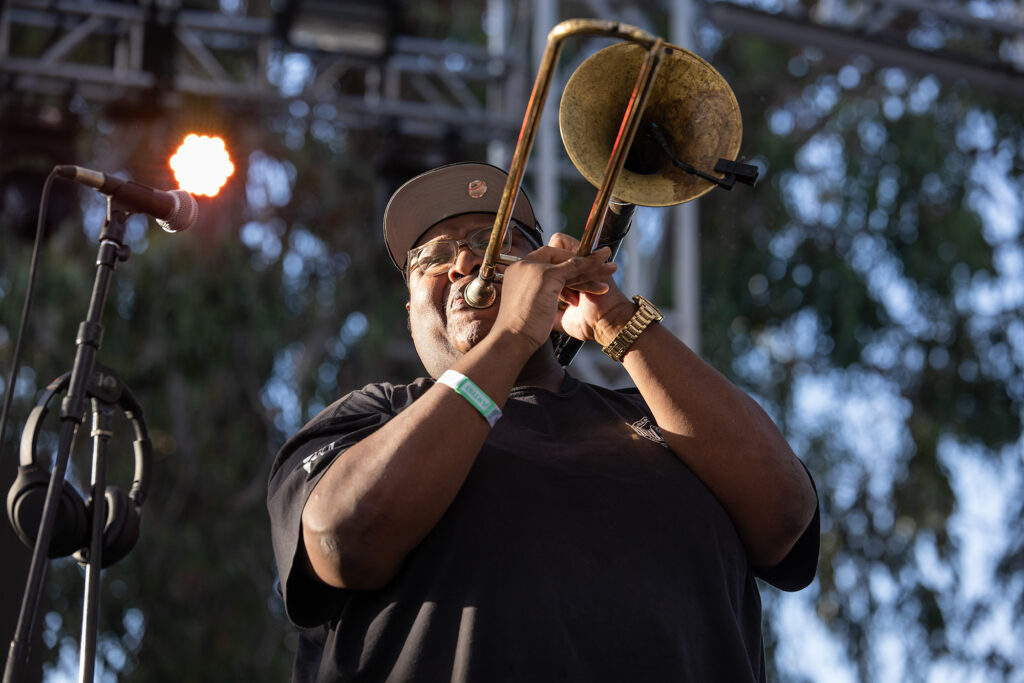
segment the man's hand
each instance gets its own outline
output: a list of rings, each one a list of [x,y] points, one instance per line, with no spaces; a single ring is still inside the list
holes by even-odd
[[[499,312],[492,332],[511,332],[528,338],[536,348],[546,342],[551,332],[565,315],[559,310],[559,297],[573,300],[578,303],[585,297],[600,299],[613,287],[611,276],[618,266],[608,260],[610,249],[603,248],[585,257],[578,256],[575,251],[555,246],[544,246],[532,252],[524,259],[507,267],[504,272]],[[581,321],[577,329],[586,324]]]
[[[597,284],[605,287],[597,287],[564,289],[561,293],[563,304],[561,313],[555,324],[555,329],[581,340],[588,341],[594,340],[603,345],[607,344],[634,312],[635,305],[617,286],[612,277],[613,271]],[[562,233],[555,233],[550,238],[548,247],[554,254],[574,256],[579,248],[579,240]],[[606,260],[611,253],[607,247],[593,253],[605,254]]]

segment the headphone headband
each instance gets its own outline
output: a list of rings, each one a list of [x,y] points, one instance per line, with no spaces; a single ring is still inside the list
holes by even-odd
[[[132,423],[135,435],[133,446],[135,466],[132,485],[128,495],[138,508],[143,504],[148,494],[152,457],[151,443],[145,425],[141,406],[130,390],[112,370],[96,362],[93,374],[86,389],[86,395],[118,406]],[[47,414],[50,401],[69,386],[71,373],[67,372],[48,384],[44,393],[30,413],[25,425],[19,449],[19,463],[22,468],[40,465],[37,452],[37,443],[42,423]]]

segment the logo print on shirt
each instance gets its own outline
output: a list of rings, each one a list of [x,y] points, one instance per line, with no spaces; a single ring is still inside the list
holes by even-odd
[[[332,451],[339,447],[338,441],[335,440],[302,459],[302,468],[308,473],[312,473],[313,468],[320,459]]]
[[[667,445],[664,440],[656,423],[645,416],[630,425],[635,433],[655,443],[667,448]]]

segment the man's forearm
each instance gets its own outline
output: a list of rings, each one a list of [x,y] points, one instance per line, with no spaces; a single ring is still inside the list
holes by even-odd
[[[375,588],[389,581],[407,555],[435,525],[455,497],[490,430],[488,423],[470,403],[447,386],[437,384],[409,407],[374,433],[339,456],[320,480],[306,504],[302,516],[305,549],[314,575],[332,586],[364,589]],[[528,351],[518,341],[491,335],[458,360],[452,367],[470,378],[502,408]]]
[[[782,560],[811,521],[817,500],[806,472],[775,424],[754,400],[713,369],[660,324],[653,324],[639,337],[622,362],[651,410],[669,447],[707,484],[731,517],[753,565],[768,568]],[[608,321],[603,333],[606,339],[623,321]]]

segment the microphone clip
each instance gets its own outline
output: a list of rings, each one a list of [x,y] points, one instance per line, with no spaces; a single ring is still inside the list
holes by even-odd
[[[723,174],[724,178],[720,179],[716,179],[717,185],[727,190],[731,190],[736,181],[752,186],[756,183],[759,173],[759,168],[756,166],[726,159],[720,158],[714,168],[715,172]]]
[[[726,190],[731,190],[737,181],[752,186],[757,180],[759,173],[758,167],[736,161],[720,158],[714,167],[714,171],[725,176],[720,178],[705,172],[676,157],[671,148],[660,126],[654,122],[649,122],[644,132],[669,158],[670,162],[676,167],[689,174],[694,175],[710,182]]]

